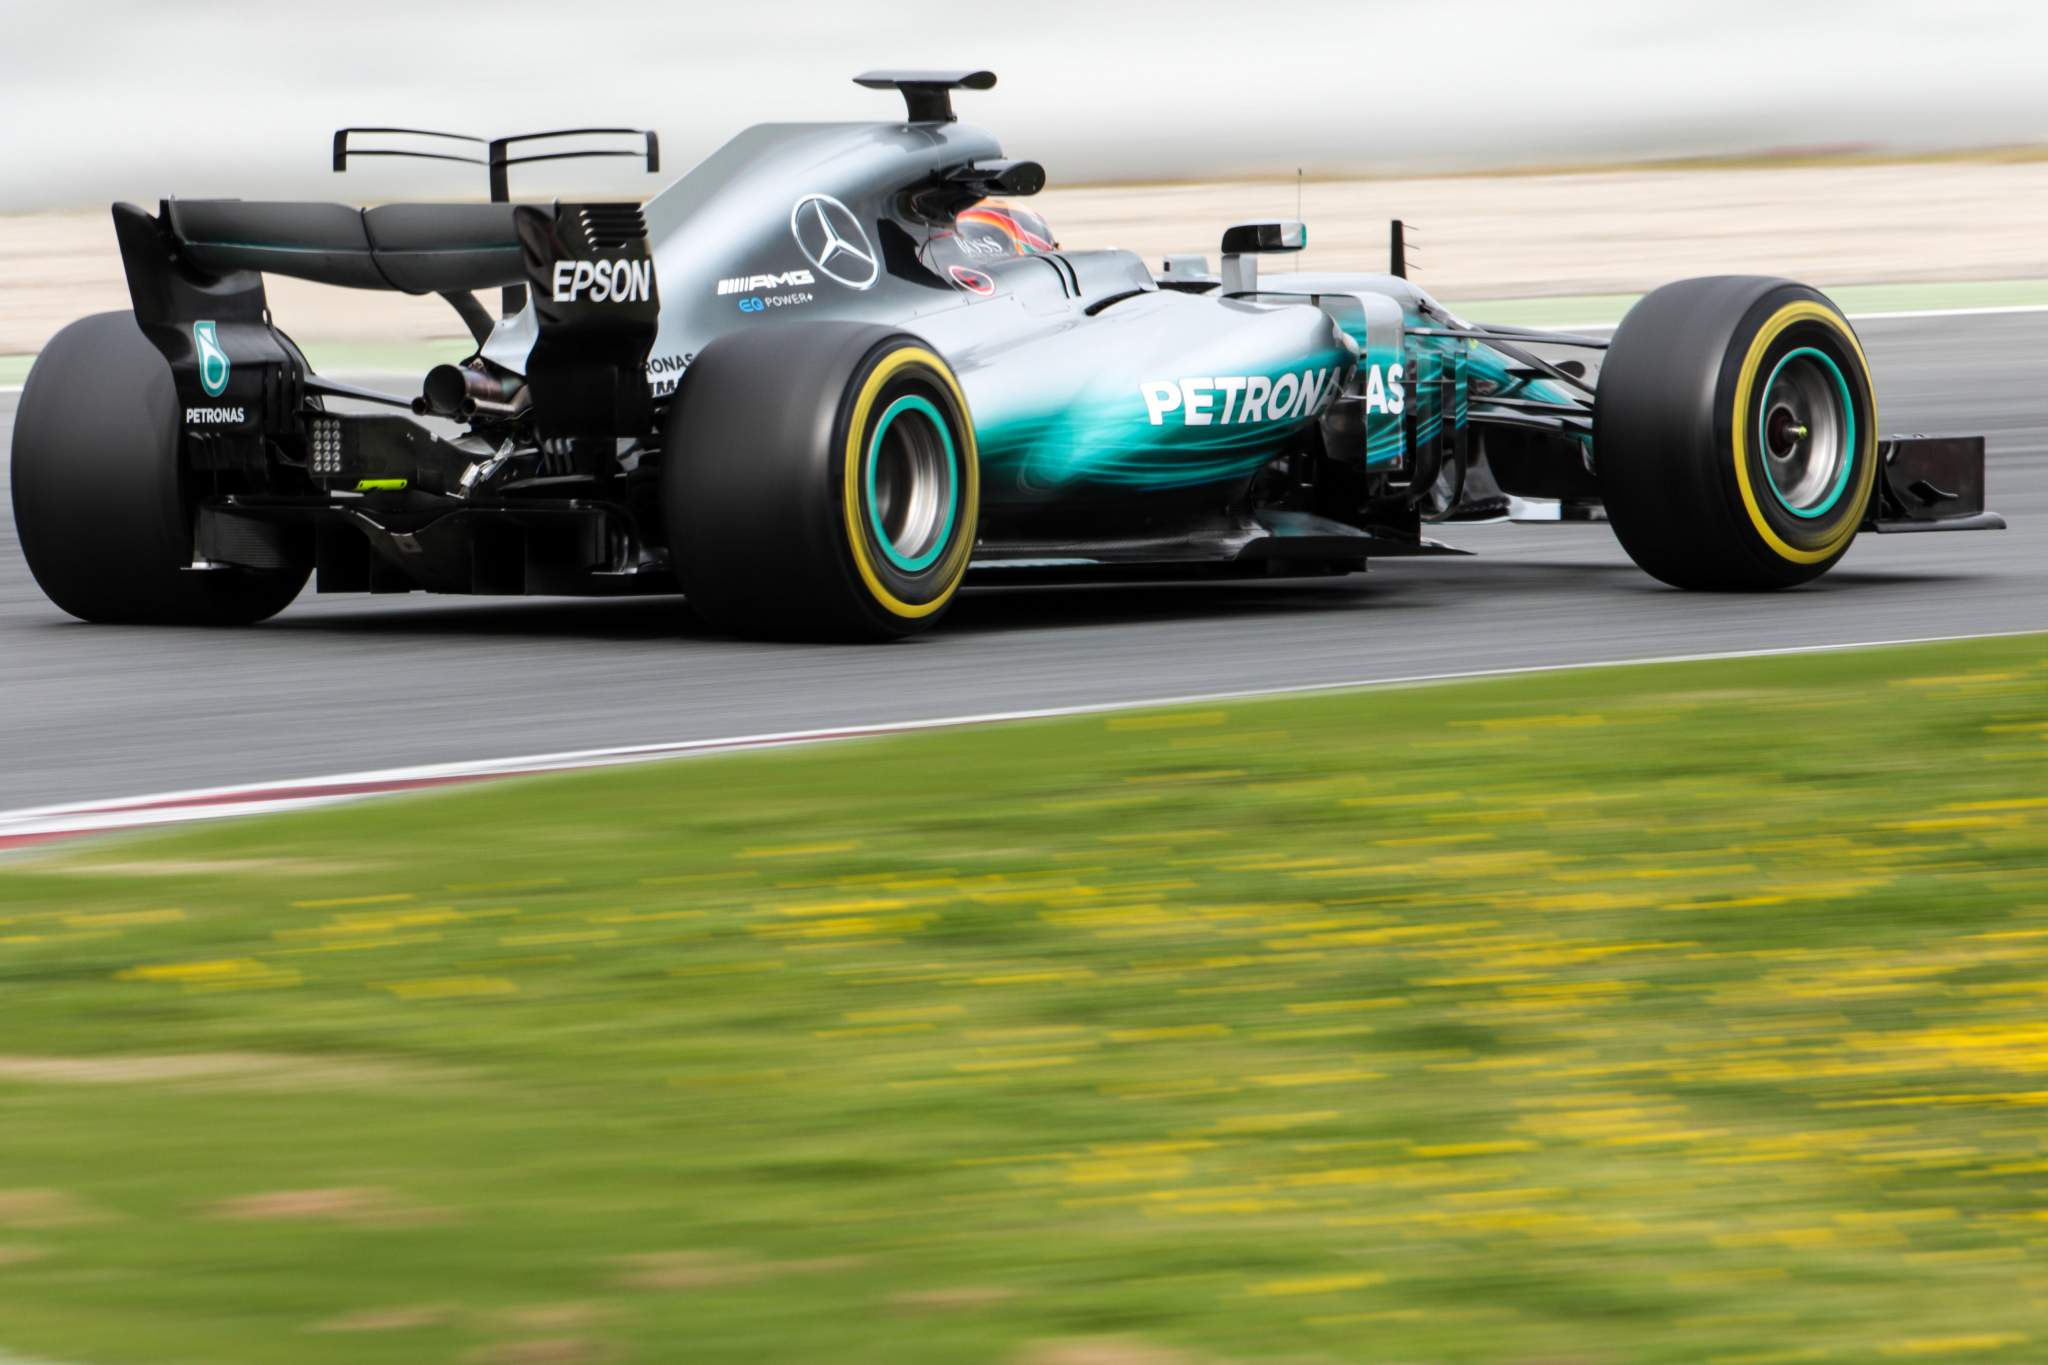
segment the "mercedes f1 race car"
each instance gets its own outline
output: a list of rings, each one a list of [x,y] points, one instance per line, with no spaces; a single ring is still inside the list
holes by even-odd
[[[1041,188],[1045,173],[954,118],[953,92],[993,86],[990,72],[889,71],[856,78],[905,99],[900,119],[751,127],[647,202],[511,204],[508,168],[592,151],[514,152],[541,138],[633,137],[631,155],[659,168],[652,133],[590,128],[488,141],[392,128],[342,130],[334,168],[363,155],[426,156],[487,166],[492,202],[378,206],[188,199],[112,210],[133,308],[72,323],[41,352],[19,401],[11,479],[21,543],[37,581],[59,607],[90,621],[244,624],[278,613],[312,577],[322,593],[681,594],[716,627],[751,636],[874,639],[908,636],[937,622],[966,578],[1356,573],[1375,557],[1456,553],[1423,533],[1434,523],[1495,518],[1606,519],[1640,567],[1681,589],[1772,590],[1811,581],[1841,559],[1858,533],[1987,528],[1982,438],[1880,438],[1864,352],[1844,315],[1817,291],[1772,277],[1694,278],[1651,292],[1609,338],[1467,323],[1405,278],[1397,223],[1388,273],[1259,273],[1259,258],[1304,247],[1301,222],[1244,223],[1221,232],[1219,264],[1175,256],[1156,272],[1127,250],[1061,250],[1046,222],[1016,203]],[[445,297],[475,337],[472,357],[425,373],[418,394],[381,393],[316,375],[268,311],[263,274]]]

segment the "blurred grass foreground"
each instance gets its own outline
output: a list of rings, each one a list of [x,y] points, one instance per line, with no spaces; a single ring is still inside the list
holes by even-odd
[[[2048,1355],[2048,636],[1887,651],[1621,669],[1017,725],[570,776],[50,852],[0,865],[0,1353],[64,1362],[1016,1362],[1020,1365],[1188,1365],[1240,1361],[1784,1361]]]

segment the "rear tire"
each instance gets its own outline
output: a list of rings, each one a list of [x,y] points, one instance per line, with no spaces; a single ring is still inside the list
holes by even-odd
[[[193,510],[178,469],[179,403],[169,364],[144,335],[130,312],[111,312],[83,318],[60,331],[41,352],[26,381],[15,420],[10,478],[15,522],[24,556],[40,588],[62,610],[90,622],[208,625],[248,625],[276,614],[296,597],[310,573],[310,558],[279,570],[221,569],[191,572]]]
[[[830,323],[732,334],[715,340],[691,363],[665,425],[661,497],[673,561],[683,590],[701,616],[728,633],[762,638],[888,640],[928,630],[952,602],[972,554],[978,511],[978,469],[972,422],[959,384],[942,358],[916,338],[870,324]]]
[[[1661,581],[1686,589],[1746,591],[1786,588],[1818,578],[1844,556],[1866,515],[1876,475],[1876,413],[1868,365],[1852,328],[1832,302],[1810,288],[1775,278],[1730,276],[1686,280],[1655,290],[1631,309],[1614,336],[1596,391],[1594,430],[1598,477],[1610,522],[1633,561]]]

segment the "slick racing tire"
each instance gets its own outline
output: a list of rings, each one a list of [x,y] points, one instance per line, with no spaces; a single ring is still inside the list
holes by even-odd
[[[1830,301],[1812,289],[1781,279],[1731,276],[1684,280],[1658,289],[1631,308],[1614,336],[1597,385],[1593,451],[1607,514],[1624,548],[1641,568],[1666,583],[1686,589],[1737,591],[1781,589],[1819,578],[1846,553],[1867,513],[1877,473],[1876,413],[1868,365],[1852,327]]]
[[[731,633],[758,638],[889,640],[926,630],[942,616],[958,590],[972,553],[979,509],[977,453],[966,398],[946,362],[919,339],[870,324],[830,323],[727,335],[713,341],[691,364],[678,390],[664,433],[661,499],[671,552],[683,592],[708,623]]]
[[[13,436],[11,479],[15,523],[24,556],[37,583],[55,605],[90,622],[204,625],[246,625],[272,616],[294,600],[310,574],[310,554],[294,554],[290,567],[264,571],[236,568],[191,571],[194,508],[178,467],[179,403],[168,361],[145,337],[130,312],[111,312],[86,317],[59,331],[37,358],[20,396]]]

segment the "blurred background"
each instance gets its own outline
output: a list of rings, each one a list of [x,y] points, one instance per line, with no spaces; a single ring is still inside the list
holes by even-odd
[[[973,99],[970,113],[1048,164],[1059,183],[1360,174],[1813,150],[1923,152],[2035,142],[2048,134],[2048,97],[2038,76],[2048,11],[2011,0],[1724,0],[1715,4],[1589,0],[1564,8],[1498,0],[1427,6],[1383,0],[1305,0],[1279,13],[1211,0],[1156,6],[1049,0],[1026,6],[774,0],[735,6],[505,3],[460,6],[362,0],[344,8],[110,0],[82,7],[10,5],[0,77],[10,109],[0,206],[23,210],[95,204],[111,196],[332,194],[322,151],[334,126],[375,121],[485,131],[612,121],[659,128],[680,171],[748,122],[861,118],[888,99],[848,88],[847,77],[871,66],[996,67],[1001,87]],[[383,168],[353,180],[352,192],[377,197],[445,194],[446,179],[431,168]]]
[[[1376,264],[1390,216],[1415,224],[1417,277],[1452,301],[1638,292],[1679,273],[1771,269],[1828,285],[2026,278],[2048,272],[2039,223],[2048,220],[2048,93],[2037,75],[2048,9],[1996,0],[1657,4],[1594,0],[1564,9],[1488,0],[1453,6],[1310,0],[1278,16],[1208,0],[1163,7],[1055,1],[1024,7],[775,0],[743,6],[355,3],[346,9],[108,0],[84,7],[10,6],[0,61],[0,355],[31,353],[64,319],[122,301],[105,204],[178,195],[386,200],[481,197],[481,182],[460,166],[381,161],[332,175],[328,139],[343,124],[386,123],[489,134],[590,123],[653,127],[663,137],[664,175],[635,176],[614,165],[531,168],[514,179],[514,196],[647,195],[750,122],[880,117],[895,97],[856,89],[848,77],[872,66],[991,67],[1000,87],[961,100],[963,117],[998,131],[1009,153],[1043,161],[1052,181],[1040,204],[1067,245],[1210,252],[1226,222],[1301,212],[1313,226],[1306,267]],[[274,294],[302,342],[330,340],[453,335],[439,304],[274,282]]]

